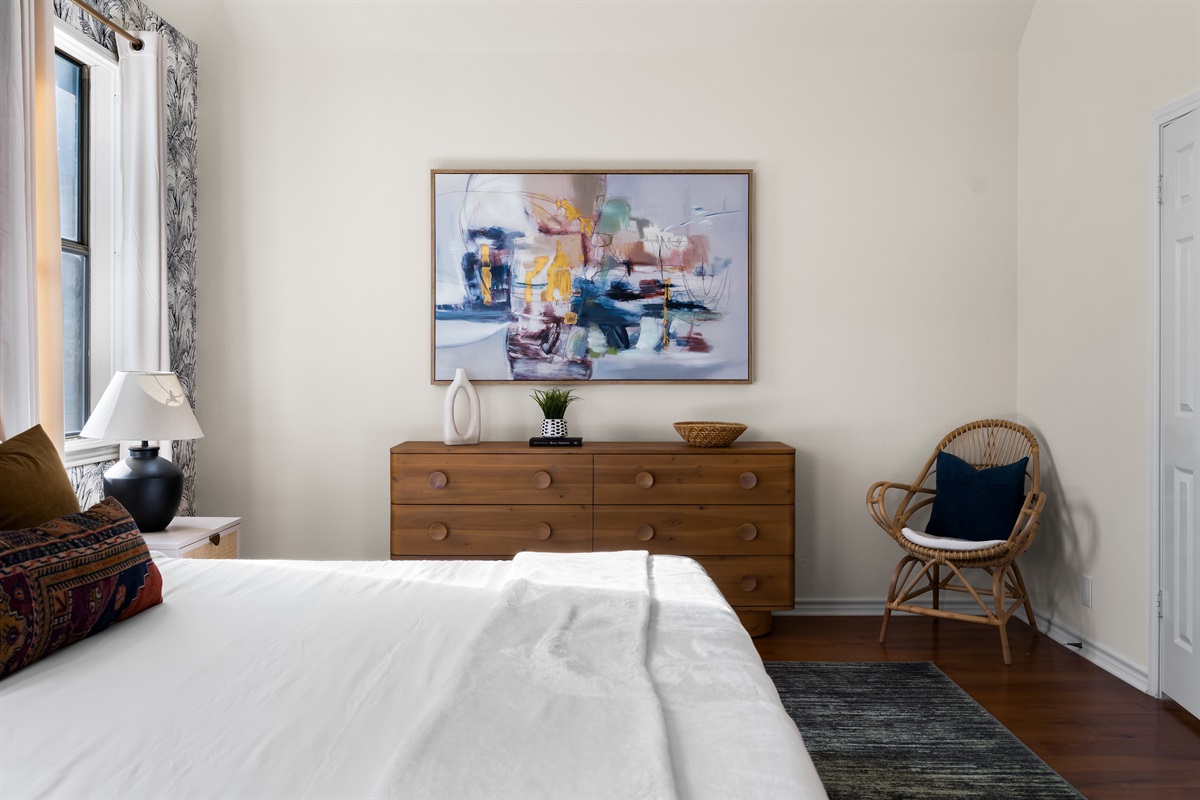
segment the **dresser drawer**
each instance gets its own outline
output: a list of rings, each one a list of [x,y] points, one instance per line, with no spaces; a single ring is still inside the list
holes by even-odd
[[[439,506],[393,506],[391,516],[391,546],[393,555],[440,555],[451,558],[473,555],[508,556],[524,551],[559,552],[586,552],[592,550],[591,507],[558,505],[496,506],[475,505]]]
[[[794,607],[794,569],[792,556],[700,556],[695,558],[703,567],[733,608],[771,608],[790,609]]]
[[[555,454],[517,455],[465,454],[391,456],[391,500],[397,504],[590,504],[592,500],[592,459],[585,455]]]
[[[794,552],[794,510],[792,506],[708,506],[659,505],[655,506],[596,506],[594,513],[593,545],[595,549],[604,551],[642,549],[657,554],[702,555],[790,555]]]
[[[694,504],[698,497],[711,504],[792,504],[794,495],[794,462],[790,455],[721,454],[717,455],[596,455],[595,460],[595,503],[600,504]]]

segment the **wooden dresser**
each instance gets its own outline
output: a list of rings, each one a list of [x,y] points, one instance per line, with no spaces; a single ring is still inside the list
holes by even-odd
[[[693,448],[683,443],[595,442],[576,448],[534,448],[523,442],[449,446],[433,442],[407,442],[391,448],[391,558],[509,558],[521,551],[581,552],[643,549],[652,553],[690,556],[702,564],[753,636],[770,632],[771,611],[794,608],[794,449],[778,442],[740,442],[725,448]]]

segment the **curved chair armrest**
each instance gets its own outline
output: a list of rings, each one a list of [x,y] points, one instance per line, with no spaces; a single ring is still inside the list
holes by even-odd
[[[866,500],[869,512],[876,523],[893,537],[897,534],[910,513],[906,508],[913,497],[919,494],[936,495],[936,490],[919,486],[894,482],[882,481],[874,484],[869,488]],[[905,494],[894,514],[890,514],[886,507],[886,495],[889,490],[903,490]],[[918,507],[930,501],[925,499]]]
[[[1046,493],[1032,491],[1027,494],[1009,539],[1010,550],[1015,557],[1029,548],[1035,538],[1040,519],[1040,514],[1046,502]]]

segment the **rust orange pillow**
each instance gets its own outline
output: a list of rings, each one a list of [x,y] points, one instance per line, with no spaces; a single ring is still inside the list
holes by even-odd
[[[28,529],[0,532],[0,679],[56,651],[162,602],[162,578],[133,519],[117,500],[108,497],[85,512],[71,514]]]

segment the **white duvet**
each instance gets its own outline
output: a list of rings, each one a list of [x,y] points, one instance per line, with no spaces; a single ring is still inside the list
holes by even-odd
[[[165,603],[0,681],[0,797],[209,798],[506,797],[825,798],[804,746],[737,618],[697,564],[689,559],[631,554],[556,556],[529,554],[511,562],[321,562],[161,560]],[[626,690],[592,703],[588,698],[626,682]],[[568,590],[559,601],[550,589],[560,579]],[[547,684],[562,688],[561,699],[546,693]]]

